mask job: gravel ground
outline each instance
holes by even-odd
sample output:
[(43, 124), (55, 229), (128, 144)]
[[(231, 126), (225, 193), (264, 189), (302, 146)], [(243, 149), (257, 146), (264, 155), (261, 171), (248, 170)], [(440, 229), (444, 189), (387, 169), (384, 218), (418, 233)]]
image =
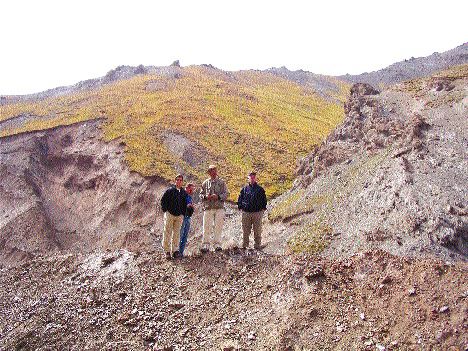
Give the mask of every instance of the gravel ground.
[(465, 350), (468, 346), (467, 329), (468, 287), (466, 279), (468, 267), (466, 263), (453, 264), (431, 259), (418, 260), (396, 257), (381, 251), (362, 253), (343, 260), (333, 260), (301, 255), (275, 256), (256, 251), (232, 250), (166, 262), (160, 253), (135, 254), (124, 250), (80, 256), (70, 255), (36, 259), (15, 268), (2, 269), (0, 277), (0, 348), (7, 350), (79, 350), (83, 349), (120, 350), (301, 350)]

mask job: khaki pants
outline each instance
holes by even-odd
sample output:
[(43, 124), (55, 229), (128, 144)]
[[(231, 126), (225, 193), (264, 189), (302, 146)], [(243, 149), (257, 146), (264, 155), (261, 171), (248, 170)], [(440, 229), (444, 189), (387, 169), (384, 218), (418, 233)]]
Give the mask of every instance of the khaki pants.
[(173, 215), (168, 212), (164, 212), (164, 228), (162, 241), (162, 245), (165, 252), (174, 252), (179, 250), (180, 231), (183, 220), (184, 215), (176, 216)]
[(203, 230), (202, 247), (207, 247), (210, 243), (213, 236), (214, 236), (213, 244), (216, 248), (221, 246), (221, 234), (224, 223), (225, 209), (209, 209), (204, 211), (203, 218)]
[(249, 237), (251, 232), (252, 226), (254, 233), (254, 247), (259, 248), (261, 244), (262, 220), (264, 210), (256, 212), (247, 212), (243, 211), (242, 214), (243, 241), (243, 247), (249, 247)]

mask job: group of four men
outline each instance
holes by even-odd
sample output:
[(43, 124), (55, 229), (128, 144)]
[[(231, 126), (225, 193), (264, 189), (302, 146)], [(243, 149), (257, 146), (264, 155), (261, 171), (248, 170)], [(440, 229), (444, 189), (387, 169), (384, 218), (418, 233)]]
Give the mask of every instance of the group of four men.
[[(180, 173), (175, 179), (175, 185), (166, 190), (161, 200), (161, 207), (164, 214), (164, 226), (162, 244), (167, 259), (183, 257), (189, 231), (191, 217), (194, 211), (194, 207), (192, 198), (195, 188), (194, 183), (189, 183), (183, 189), (183, 177)], [(218, 176), (216, 166), (210, 165), (208, 169), (209, 178), (202, 183), (199, 196), (203, 206), (203, 230), (201, 252), (206, 254), (209, 250), (211, 240), (216, 251), (222, 251), (221, 234), (224, 223), (225, 208), (224, 204), (229, 195), (226, 183)], [(264, 189), (257, 183), (256, 172), (251, 171), (248, 176), (248, 184), (240, 192), (237, 203), (239, 210), (242, 210), (243, 248), (249, 248), (249, 238), (252, 227), (254, 232), (254, 249), (261, 249), (262, 218), (267, 205), (267, 201)]]

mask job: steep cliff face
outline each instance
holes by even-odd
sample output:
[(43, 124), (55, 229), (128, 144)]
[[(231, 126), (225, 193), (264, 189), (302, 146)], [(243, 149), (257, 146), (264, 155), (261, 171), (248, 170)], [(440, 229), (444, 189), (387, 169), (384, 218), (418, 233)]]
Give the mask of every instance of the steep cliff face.
[(322, 248), (331, 255), (349, 254), (364, 249), (379, 247), (398, 254), (419, 255), (432, 254), (446, 258), (468, 258), (468, 228), (467, 209), (468, 159), (467, 154), (468, 126), (467, 91), (468, 81), (467, 66), (461, 66), (432, 77), (397, 85), (380, 93), (368, 85), (360, 83), (352, 87), (350, 100), (345, 104), (346, 117), (343, 123), (327, 138), (325, 142), (300, 162), (294, 189), (280, 200), (271, 215), (272, 219), (291, 220), (301, 228), (312, 226), (313, 230), (300, 231), (291, 241), (296, 249), (307, 249), (312, 237), (319, 235), (319, 239), (327, 243)]

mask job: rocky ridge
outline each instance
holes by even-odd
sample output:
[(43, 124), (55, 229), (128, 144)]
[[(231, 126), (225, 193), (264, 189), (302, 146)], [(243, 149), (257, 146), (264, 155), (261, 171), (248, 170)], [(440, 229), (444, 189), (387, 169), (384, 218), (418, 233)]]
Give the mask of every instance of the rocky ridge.
[(430, 56), (416, 58), (412, 57), (403, 61), (395, 63), (383, 69), (372, 72), (367, 72), (357, 75), (350, 75), (348, 74), (337, 77), (352, 83), (367, 83), (377, 87), (382, 86), (387, 86), (407, 80), (428, 76), (438, 71), (443, 70), (456, 65), (460, 65), (468, 63), (468, 43), (465, 43), (455, 48), (441, 53), (435, 52)]
[[(331, 239), (327, 253), (338, 256), (376, 247), (398, 254), (409, 255), (434, 255), (450, 259), (466, 259), (468, 255), (467, 185), (468, 181), (467, 146), (467, 77), (466, 66), (417, 82), (418, 89), (414, 90), (414, 84), (397, 85), (380, 93), (367, 84), (356, 84), (351, 91), (351, 98), (345, 105), (346, 117), (342, 125), (327, 137), (326, 141), (300, 162), (295, 189), (282, 200), (300, 193), (300, 201), (309, 202), (311, 215), (303, 215), (302, 220), (307, 223), (320, 219), (328, 223), (336, 239)], [(315, 204), (317, 198), (323, 199), (321, 203)], [(302, 209), (297, 214), (307, 212)]]
[(110, 83), (125, 79), (131, 78), (137, 75), (150, 74), (155, 74), (176, 79), (180, 77), (180, 65), (173, 64), (169, 66), (147, 66), (141, 65), (135, 66), (121, 65), (109, 71), (102, 77), (81, 81), (73, 85), (54, 88), (38, 93), (23, 95), (10, 95), (2, 96), (0, 100), (0, 106), (3, 104), (20, 102), (25, 101), (37, 101), (49, 98), (61, 96), (81, 91), (94, 89)]

